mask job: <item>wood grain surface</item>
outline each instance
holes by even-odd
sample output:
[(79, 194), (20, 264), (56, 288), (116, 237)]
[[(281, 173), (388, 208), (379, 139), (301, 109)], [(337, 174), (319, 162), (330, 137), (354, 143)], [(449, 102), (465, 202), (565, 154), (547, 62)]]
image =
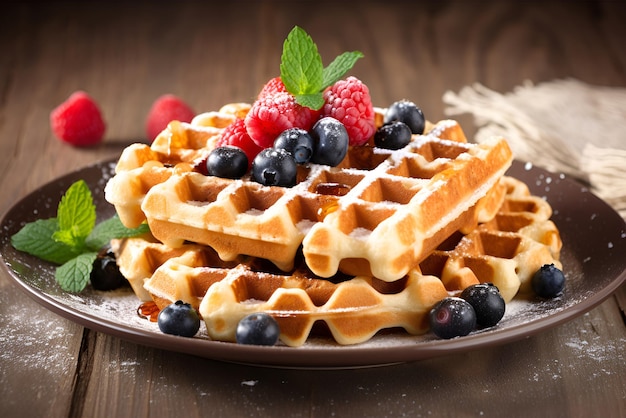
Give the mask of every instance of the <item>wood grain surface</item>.
[[(368, 83), (374, 102), (382, 107), (402, 97), (417, 102), (431, 121), (444, 118), (443, 93), (476, 82), (505, 93), (528, 80), (537, 83), (570, 76), (595, 85), (626, 87), (626, 3), (622, 1), (505, 2), (501, 1), (392, 1), (347, 2), (261, 1), (219, 2), (7, 2), (0, 17), (0, 211), (4, 213), (21, 197), (52, 180), (75, 169), (118, 155), (125, 146), (145, 138), (144, 121), (151, 103), (161, 94), (172, 93), (184, 98), (196, 111), (214, 110), (228, 102), (251, 101), (265, 81), (277, 74), (283, 38), (295, 24), (305, 28), (317, 43), (326, 64), (341, 51), (360, 50), (365, 54), (351, 73)], [(222, 363), (137, 345), (81, 327), (52, 313), (32, 301), (0, 271), (0, 417), (320, 416), (451, 416), (579, 416), (626, 417), (626, 327), (624, 323), (625, 286), (590, 313), (541, 334), (504, 346), (389, 367), (352, 370), (302, 370), (274, 369)], [(49, 112), (78, 88), (87, 91), (98, 101), (107, 122), (106, 140), (95, 148), (74, 148), (57, 140), (50, 131)], [(470, 117), (459, 118), (469, 136), (476, 130)]]

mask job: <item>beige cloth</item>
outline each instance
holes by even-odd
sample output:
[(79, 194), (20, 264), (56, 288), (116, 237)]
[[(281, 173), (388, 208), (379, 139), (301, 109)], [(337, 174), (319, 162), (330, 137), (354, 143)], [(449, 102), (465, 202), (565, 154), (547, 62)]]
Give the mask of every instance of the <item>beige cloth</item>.
[(626, 218), (626, 89), (593, 86), (574, 79), (564, 79), (538, 84), (527, 82), (510, 93), (502, 94), (491, 90), (480, 84), (465, 87), (457, 93), (447, 91), (442, 98), (448, 106), (445, 111), (448, 117), (465, 113), (472, 114), (478, 129), (475, 139), (478, 143), (493, 135), (500, 135), (506, 137), (517, 159), (528, 161), (552, 171), (565, 173), (588, 183), (593, 191)]

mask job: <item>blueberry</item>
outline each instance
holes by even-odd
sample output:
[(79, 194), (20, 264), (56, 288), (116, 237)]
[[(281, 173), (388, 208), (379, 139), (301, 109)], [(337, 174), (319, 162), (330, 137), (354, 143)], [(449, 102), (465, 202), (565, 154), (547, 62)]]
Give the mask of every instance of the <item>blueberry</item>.
[(124, 284), (126, 279), (120, 272), (114, 254), (108, 250), (99, 253), (93, 264), (93, 268), (90, 274), (90, 281), (93, 288), (99, 290), (113, 290), (119, 288)]
[(191, 305), (180, 300), (167, 306), (159, 313), (157, 321), (159, 328), (163, 333), (186, 337), (193, 337), (198, 331), (200, 327), (200, 320), (196, 311)]
[(565, 283), (565, 277), (562, 271), (553, 264), (545, 264), (532, 276), (531, 284), (533, 291), (539, 296), (545, 298), (553, 298), (559, 295), (563, 291)]
[(275, 344), (278, 340), (280, 333), (279, 325), (271, 315), (264, 313), (253, 313), (243, 318), (238, 324), (236, 331), (236, 340), (239, 344), (256, 345), (265, 345), (270, 346)]
[(246, 173), (248, 169), (248, 159), (245, 153), (241, 148), (233, 146), (223, 146), (214, 149), (209, 155), (206, 163), (208, 174), (213, 176), (225, 178), (236, 179), (243, 177)]
[(485, 327), (490, 327), (495, 325), (503, 318), (505, 311), (505, 302), (496, 286), (491, 283), (483, 283), (470, 286), (463, 290), (460, 297), (471, 304), (476, 314), (476, 321), (478, 326)]
[(344, 125), (336, 119), (331, 117), (324, 117), (317, 121), (313, 127), (311, 133), (316, 143), (315, 149), (311, 161), (317, 164), (336, 166), (343, 160), (347, 152), (349, 143), (349, 139), (347, 131)]
[(421, 134), (424, 132), (425, 124), (425, 119), (422, 110), (413, 103), (407, 100), (402, 100), (393, 103), (386, 111), (384, 119), (384, 123), (389, 123), (393, 121), (401, 121), (408, 125), (413, 134)]
[(312, 137), (306, 130), (299, 128), (291, 128), (282, 132), (274, 141), (274, 148), (280, 149), (284, 149), (290, 153), (298, 164), (304, 164), (310, 161), (313, 151), (314, 143)]
[(400, 149), (406, 146), (411, 140), (412, 131), (405, 123), (398, 121), (393, 121), (380, 127), (376, 132), (374, 138), (375, 146), (382, 148), (394, 150)]
[(254, 159), (252, 165), (252, 179), (259, 183), (268, 186), (276, 186), (291, 187), (296, 184), (297, 174), (297, 165), (292, 155), (284, 149), (266, 148), (261, 151)]
[(447, 297), (438, 302), (429, 313), (429, 319), (430, 327), (434, 334), (441, 338), (448, 339), (460, 336), (465, 336), (475, 329), (476, 325), (476, 314), (472, 306), (466, 300), (456, 297)]

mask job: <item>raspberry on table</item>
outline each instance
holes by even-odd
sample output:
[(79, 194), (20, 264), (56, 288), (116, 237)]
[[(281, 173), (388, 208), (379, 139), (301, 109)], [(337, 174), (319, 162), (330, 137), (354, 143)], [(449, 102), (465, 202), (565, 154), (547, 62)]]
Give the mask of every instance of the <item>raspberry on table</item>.
[(271, 94), (267, 94), (263, 97), (255, 101), (245, 119), (245, 123), (248, 133), (254, 142), (259, 146), (263, 148), (267, 148), (272, 146), (276, 137), (285, 130), (291, 128), (300, 128), (308, 131), (317, 120), (320, 112), (300, 105), (296, 101), (294, 96), (287, 92), (276, 92)]
[(324, 92), (324, 97), (325, 103), (322, 109), (322, 116), (329, 116), (338, 120), (344, 124), (348, 133), (350, 140), (350, 145), (355, 146), (359, 146), (365, 144), (375, 133), (374, 109), (368, 87), (356, 77), (351, 76), (343, 80), (339, 80)]
[(60, 139), (75, 146), (90, 146), (95, 145), (102, 140), (106, 127), (100, 110), (93, 98), (83, 91), (75, 91), (69, 98), (50, 112), (50, 123), (53, 133)]
[(152, 105), (146, 120), (146, 136), (151, 143), (167, 126), (171, 121), (176, 120), (182, 122), (190, 122), (196, 114), (183, 100), (172, 94), (166, 94), (159, 97)]
[(216, 144), (219, 147), (229, 145), (241, 148), (247, 156), (250, 169), (252, 162), (256, 156), (263, 148), (257, 145), (252, 139), (248, 133), (243, 119), (235, 119), (237, 120), (225, 128)]

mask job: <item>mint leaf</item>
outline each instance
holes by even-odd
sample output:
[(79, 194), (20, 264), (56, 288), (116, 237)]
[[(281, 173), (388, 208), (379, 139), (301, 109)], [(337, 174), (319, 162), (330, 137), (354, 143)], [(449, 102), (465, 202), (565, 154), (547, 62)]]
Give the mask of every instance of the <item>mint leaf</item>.
[(56, 242), (65, 246), (71, 249), (71, 251), (78, 253), (82, 252), (84, 245), (84, 239), (80, 235), (80, 234), (76, 227), (64, 230), (59, 230), (55, 231), (52, 235), (52, 239)]
[(56, 234), (54, 238), (71, 246), (80, 246), (80, 244), (90, 233), (94, 227), (96, 222), (96, 211), (91, 192), (89, 188), (84, 180), (79, 180), (71, 185), (66, 192), (59, 203), (57, 215), (60, 233)]
[(147, 233), (150, 231), (147, 224), (143, 224), (137, 228), (131, 229), (124, 226), (117, 215), (115, 215), (111, 218), (101, 222), (96, 226), (86, 240), (86, 244), (88, 248), (95, 250), (105, 247), (112, 239), (119, 238), (124, 238), (136, 236)]
[(58, 223), (56, 217), (44, 220), (39, 220), (27, 224), (15, 234), (11, 238), (11, 243), (15, 249), (28, 253), (46, 261), (52, 262), (58, 264), (62, 264), (79, 254), (65, 244), (55, 241), (52, 237), (53, 233), (58, 229)]
[(296, 102), (302, 106), (310, 108), (316, 110), (320, 109), (324, 104), (323, 94), (321, 93), (307, 94), (299, 95), (295, 95)]
[(323, 77), (322, 90), (332, 85), (343, 77), (347, 71), (348, 71), (353, 67), (357, 60), (363, 57), (362, 53), (358, 51), (351, 52), (345, 52), (340, 55), (323, 70)]
[(94, 262), (97, 257), (97, 252), (86, 252), (68, 261), (56, 269), (55, 278), (63, 290), (70, 292), (79, 292), (83, 290), (89, 281)]
[(121, 222), (117, 215), (96, 225), (96, 211), (91, 192), (84, 180), (79, 180), (70, 186), (62, 198), (57, 210), (57, 217), (27, 223), (16, 233), (11, 238), (11, 243), (15, 249), (25, 252), (46, 261), (61, 265), (56, 269), (55, 278), (64, 291), (81, 292), (89, 282), (89, 277), (99, 250), (107, 245), (111, 239), (131, 237), (149, 232), (148, 224), (144, 224), (134, 229), (128, 229)]
[(320, 92), (322, 85), (322, 78), (323, 66), (321, 58), (316, 45), (308, 34), (302, 29), (297, 26), (292, 29), (287, 37), (283, 45), (283, 49), (280, 66), (281, 78), (287, 90), (295, 96), (303, 94), (307, 94)]
[(357, 60), (364, 56), (360, 51), (346, 52), (338, 56), (328, 67), (324, 68), (317, 46), (312, 39), (302, 28), (295, 26), (288, 35), (283, 45), (280, 68), (280, 77), (288, 92), (295, 96), (296, 102), (302, 106), (308, 107), (314, 110), (319, 110), (324, 104), (322, 91), (336, 82), (352, 68)]

